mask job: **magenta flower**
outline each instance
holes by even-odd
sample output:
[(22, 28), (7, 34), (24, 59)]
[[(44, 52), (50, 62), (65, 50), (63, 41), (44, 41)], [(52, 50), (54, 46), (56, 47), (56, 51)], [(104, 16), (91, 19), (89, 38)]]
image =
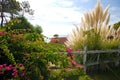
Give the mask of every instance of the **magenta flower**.
[(23, 77), (25, 74), (25, 72), (22, 72), (20, 76)]
[(73, 54), (69, 54), (69, 57), (72, 61), (73, 59)]
[(28, 57), (30, 55), (28, 53), (24, 53), (24, 56)]
[(24, 66), (22, 65), (24, 64), (19, 64), (20, 67)]
[(3, 66), (4, 65), (0, 65), (0, 70), (2, 70)]
[(12, 75), (12, 76), (16, 78), (17, 76), (17, 72), (13, 72)]
[(12, 68), (14, 67), (10, 64), (9, 67)]
[(5, 67), (5, 68), (7, 71), (12, 70), (12, 68), (8, 66)]
[(70, 62), (74, 65), (76, 65), (76, 62), (74, 61)]
[(0, 70), (0, 75), (5, 73), (1, 71)]
[(73, 49), (71, 48), (67, 48), (66, 52), (67, 51), (69, 53), (73, 51)]
[(80, 52), (80, 50), (76, 50), (79, 52)]
[(3, 34), (3, 32), (0, 32), (0, 36), (4, 35)]
[(13, 37), (17, 36), (15, 34), (11, 34), (12, 38)]
[(15, 68), (13, 68), (13, 72), (17, 72), (19, 71)]
[(9, 33), (5, 32), (3, 33), (6, 35)]
[(83, 68), (83, 65), (78, 64), (74, 67), (77, 68)]
[(6, 67), (6, 64), (3, 64), (3, 67)]

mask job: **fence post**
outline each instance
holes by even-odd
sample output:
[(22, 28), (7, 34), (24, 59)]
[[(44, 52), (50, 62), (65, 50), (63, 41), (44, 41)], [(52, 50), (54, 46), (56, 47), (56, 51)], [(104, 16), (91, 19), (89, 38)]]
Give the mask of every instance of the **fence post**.
[[(120, 57), (120, 45), (118, 45), (118, 52), (117, 56)], [(115, 65), (116, 66), (118, 66), (120, 63), (120, 59), (118, 60), (117, 61)]]
[(85, 46), (84, 49), (83, 59), (84, 71), (85, 73), (87, 71), (87, 67), (86, 63), (87, 59), (87, 46)]
[[(120, 45), (119, 43), (118, 50), (118, 57), (120, 57)], [(118, 66), (120, 63), (120, 58), (118, 61)]]

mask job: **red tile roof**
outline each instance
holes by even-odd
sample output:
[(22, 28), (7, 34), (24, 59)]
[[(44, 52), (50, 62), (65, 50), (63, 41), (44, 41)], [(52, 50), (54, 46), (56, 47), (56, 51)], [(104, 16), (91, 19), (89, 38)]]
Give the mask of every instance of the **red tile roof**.
[(56, 38), (51, 38), (51, 41), (50, 42), (63, 44), (67, 41), (67, 38), (65, 37), (60, 37)]

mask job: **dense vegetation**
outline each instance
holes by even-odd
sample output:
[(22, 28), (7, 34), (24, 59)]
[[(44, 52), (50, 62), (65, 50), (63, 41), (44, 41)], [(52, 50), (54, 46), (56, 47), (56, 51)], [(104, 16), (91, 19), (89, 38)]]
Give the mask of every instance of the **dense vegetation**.
[[(81, 18), (81, 25), (79, 26), (75, 25), (75, 28), (72, 32), (68, 37), (68, 41), (66, 43), (67, 46), (73, 48), (75, 50), (84, 50), (84, 47), (87, 47), (87, 50), (105, 50), (118, 49), (118, 47), (120, 44), (120, 30), (119, 23), (117, 23), (113, 25), (109, 26), (109, 24), (108, 26), (110, 17), (109, 11), (109, 7), (106, 7), (104, 10), (102, 7), (99, 0), (98, 1), (97, 5), (91, 12), (87, 12), (83, 15), (85, 16)], [(104, 61), (109, 61), (111, 62), (116, 60), (116, 61), (120, 59), (119, 53), (116, 53), (118, 52), (112, 54), (112, 53), (109, 52), (105, 54), (104, 53), (98, 54), (87, 54), (87, 59), (86, 64), (87, 66), (87, 62), (97, 62), (97, 60), (99, 64), (97, 65), (90, 66), (91, 68), (89, 69), (92, 69), (101, 68), (102, 65), (102, 70), (103, 69), (106, 70), (106, 68), (110, 70), (111, 68), (109, 67), (115, 63), (104, 63)], [(83, 63), (83, 55), (76, 55), (75, 57), (76, 59), (79, 63)], [(99, 60), (98, 58), (99, 56)], [(112, 64), (110, 65), (108, 64)]]
[[(7, 24), (6, 22), (5, 26), (0, 28), (0, 69), (0, 79), (3, 80), (9, 79), (10, 80), (59, 80), (66, 79), (72, 77), (71, 79), (77, 77), (87, 79), (89, 80), (89, 77), (83, 72), (81, 68), (76, 68), (73, 70), (72, 68), (68, 70), (69, 69), (65, 69), (69, 66), (72, 66), (69, 61), (68, 56), (63, 54), (61, 56), (60, 52), (62, 52), (66, 51), (66, 49), (64, 45), (55, 43), (48, 43), (44, 41), (45, 36), (42, 33), (42, 29), (38, 24), (37, 27), (35, 27), (28, 22), (26, 18), (22, 16), (23, 17), (17, 17), (13, 19), (11, 19)], [(52, 64), (53, 65), (57, 66), (60, 68), (59, 73), (51, 69)], [(57, 76), (60, 75), (62, 76)]]
[[(15, 0), (1, 0), (0, 2), (1, 10), (0, 8), (1, 16), (0, 37), (0, 79), (3, 80), (90, 80), (89, 76), (86, 75), (83, 71), (81, 67), (72, 59), (71, 54), (60, 54), (60, 52), (62, 52), (66, 51), (66, 49), (65, 45), (54, 43), (48, 43), (44, 41), (45, 36), (41, 33), (43, 32), (41, 26), (38, 25), (34, 26), (29, 22), (28, 21), (24, 16), (25, 13), (33, 14), (34, 11), (31, 9), (29, 3), (25, 1), (21, 3)], [(105, 9), (105, 11), (102, 11), (102, 8), (99, 2), (98, 5), (94, 11), (93, 9), (93, 12), (85, 14), (85, 20), (82, 19), (82, 25), (80, 28), (76, 27), (76, 28), (73, 32), (73, 34), (68, 37), (68, 42), (66, 42), (67, 47), (71, 47), (75, 50), (79, 50), (78, 49), (82, 50), (84, 46), (87, 46), (89, 50), (94, 49), (94, 50), (99, 49), (116, 49), (120, 43), (120, 39), (119, 30), (120, 30), (119, 23), (118, 24), (114, 24), (114, 28), (110, 26), (111, 27), (108, 27), (108, 23), (110, 17), (108, 13), (108, 8)], [(4, 14), (6, 13), (10, 14), (10, 20), (5, 22), (4, 20), (5, 18)], [(54, 68), (58, 67), (60, 69), (51, 69), (51, 66)], [(54, 37), (58, 37), (58, 34), (55, 34)], [(20, 15), (19, 12), (23, 12)], [(97, 17), (95, 16), (100, 15)], [(54, 64), (55, 67), (53, 67)]]
[(87, 12), (83, 15), (85, 16), (81, 18), (81, 24), (79, 28), (77, 25), (75, 25), (76, 27), (73, 31), (68, 37), (68, 41), (66, 43), (67, 46), (70, 47), (71, 47), (76, 50), (78, 49), (83, 50), (84, 46), (87, 46), (88, 50), (99, 50), (114, 49), (118, 48), (118, 46), (120, 43), (120, 30), (119, 23), (117, 23), (113, 25), (110, 26), (108, 25), (110, 17), (109, 11), (109, 7), (107, 7), (106, 6), (105, 11), (102, 7), (100, 3), (100, 1), (98, 1), (97, 5), (91, 12)]

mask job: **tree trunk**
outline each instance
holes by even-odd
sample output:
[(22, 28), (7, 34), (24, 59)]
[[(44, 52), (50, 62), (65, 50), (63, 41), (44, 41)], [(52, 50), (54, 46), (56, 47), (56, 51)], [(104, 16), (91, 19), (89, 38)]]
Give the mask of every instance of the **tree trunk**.
[(3, 0), (2, 1), (1, 6), (2, 4), (1, 9), (1, 27), (3, 27), (3, 20), (4, 16), (3, 15)]
[(3, 12), (1, 12), (1, 27), (3, 27), (3, 19), (4, 15), (3, 17)]
[(11, 20), (15, 18), (14, 17), (13, 13), (9, 13), (11, 14)]

